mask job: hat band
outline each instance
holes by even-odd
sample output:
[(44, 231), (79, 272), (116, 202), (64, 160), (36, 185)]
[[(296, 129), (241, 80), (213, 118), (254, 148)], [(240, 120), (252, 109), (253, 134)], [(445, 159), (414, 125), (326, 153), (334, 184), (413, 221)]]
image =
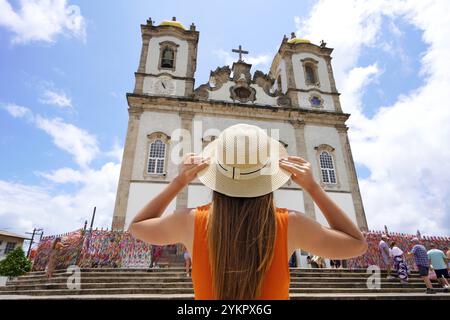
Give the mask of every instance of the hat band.
[(245, 180), (254, 178), (260, 175), (262, 169), (266, 167), (270, 162), (270, 159), (268, 159), (265, 164), (261, 167), (256, 169), (252, 169), (243, 172), (240, 168), (233, 166), (228, 166), (217, 161), (217, 166), (220, 172), (226, 176), (234, 180)]

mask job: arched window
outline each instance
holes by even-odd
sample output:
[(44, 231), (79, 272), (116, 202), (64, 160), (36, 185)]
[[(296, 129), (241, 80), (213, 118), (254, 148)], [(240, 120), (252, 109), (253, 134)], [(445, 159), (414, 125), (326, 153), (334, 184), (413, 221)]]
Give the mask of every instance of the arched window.
[(306, 83), (311, 84), (315, 84), (317, 81), (315, 76), (315, 72), (314, 67), (310, 64), (305, 64), (305, 67)]
[(174, 50), (170, 48), (166, 48), (162, 51), (161, 64), (161, 68), (170, 68), (170, 69), (174, 68), (174, 59), (175, 53), (174, 55)]
[(316, 87), (320, 87), (319, 77), (318, 76), (318, 71), (319, 63), (317, 60), (307, 57), (309, 58), (302, 59), (301, 61), (303, 68), (304, 73), (304, 77), (306, 85), (311, 85)]
[(164, 174), (166, 149), (166, 144), (162, 140), (158, 139), (153, 141), (150, 145), (149, 149), (149, 153), (147, 171), (148, 174)]
[(332, 156), (326, 151), (322, 151), (319, 156), (321, 172), (322, 176), (322, 181), (325, 183), (337, 184), (336, 178), (336, 176)]

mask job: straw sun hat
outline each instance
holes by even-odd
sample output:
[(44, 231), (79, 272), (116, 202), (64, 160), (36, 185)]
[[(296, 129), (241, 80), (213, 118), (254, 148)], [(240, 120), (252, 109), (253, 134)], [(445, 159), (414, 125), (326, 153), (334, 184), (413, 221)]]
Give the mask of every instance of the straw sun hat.
[(204, 157), (210, 157), (210, 165), (198, 173), (199, 180), (208, 187), (220, 193), (233, 197), (255, 197), (267, 194), (283, 186), (289, 179), (291, 174), (279, 167), (278, 163), (279, 159), (288, 156), (287, 150), (280, 142), (268, 136), (265, 131), (256, 126), (245, 124), (238, 124), (227, 128), (213, 141), (206, 146), (201, 154)]

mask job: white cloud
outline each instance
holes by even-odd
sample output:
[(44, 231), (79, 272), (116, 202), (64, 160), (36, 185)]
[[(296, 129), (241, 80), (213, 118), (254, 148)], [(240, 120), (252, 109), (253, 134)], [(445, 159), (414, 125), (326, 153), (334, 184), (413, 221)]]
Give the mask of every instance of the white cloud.
[(106, 151), (106, 155), (110, 157), (119, 162), (121, 162), (123, 154), (124, 149), (123, 146), (120, 145), (118, 139), (116, 138), (113, 145), (112, 149), (107, 152)]
[[(20, 233), (30, 231), (35, 227), (43, 228), (46, 235), (62, 233), (83, 227), (84, 220), (89, 220), (94, 206), (97, 207), (95, 222), (95, 227), (111, 227), (117, 185), (120, 169), (120, 163), (107, 162), (98, 170), (89, 169), (81, 172), (66, 168), (62, 170), (72, 170), (71, 175), (77, 177), (81, 187), (71, 193), (64, 193), (59, 187), (54, 189), (8, 181), (0, 181), (0, 220), (13, 231)], [(60, 174), (61, 170), (57, 170), (58, 172), (54, 177)], [(66, 181), (58, 181), (63, 183)]]
[[(28, 108), (15, 106), (6, 109), (11, 115), (28, 113), (35, 119), (32, 124), (48, 133), (58, 147), (72, 155), (80, 168), (76, 169), (68, 167), (61, 168), (48, 172), (36, 172), (37, 176), (45, 178), (40, 185), (32, 185), (14, 181), (8, 181), (0, 180), (0, 221), (12, 231), (23, 233), (37, 227), (44, 228), (46, 234), (54, 234), (67, 232), (82, 227), (85, 219), (89, 220), (94, 206), (97, 207), (95, 226), (102, 227), (110, 227), (113, 213), (117, 186), (120, 170), (119, 154), (123, 149), (116, 140), (111, 151), (104, 152), (108, 156), (114, 158), (113, 162), (109, 161), (105, 163), (98, 169), (90, 167), (90, 163), (100, 152), (96, 137), (86, 131), (66, 122), (59, 118), (48, 119), (38, 115), (34, 116)], [(71, 184), (75, 187), (74, 191), (64, 192), (63, 184)]]
[(16, 11), (7, 0), (0, 0), (0, 26), (3, 26), (14, 34), (12, 41), (16, 43), (42, 42), (53, 43), (58, 35), (63, 34), (70, 34), (85, 41), (86, 35), (85, 18), (81, 15), (79, 6), (73, 5), (69, 5), (66, 0), (21, 0), (19, 7)]
[(81, 182), (83, 177), (81, 172), (77, 170), (75, 170), (71, 168), (63, 168), (52, 171), (51, 173), (46, 172), (37, 172), (37, 175), (41, 176), (53, 182), (61, 184), (70, 183), (76, 183)]
[[(401, 1), (318, 1), (306, 20), (296, 19), (299, 34), (316, 42), (325, 39), (329, 46), (334, 47), (333, 62), (338, 87), (342, 87), (342, 105), (344, 112), (353, 113), (348, 122), (354, 160), (370, 170), (370, 176), (359, 181), (370, 228), (381, 230), (385, 224), (392, 230), (402, 232), (414, 232), (418, 229), (427, 234), (450, 234), (450, 228), (450, 176), (450, 110), (446, 103), (450, 98), (450, 43), (446, 35), (450, 34), (450, 16), (441, 14), (450, 10), (450, 2), (409, 0)], [(381, 19), (398, 19), (423, 31), (422, 39), (429, 48), (421, 59), (424, 86), (412, 92), (404, 92), (391, 106), (380, 106), (376, 114), (371, 118), (366, 117), (361, 99), (364, 91), (373, 79), (379, 76), (376, 60), (371, 66), (359, 66), (358, 62), (361, 52), (373, 46), (383, 45)], [(409, 36), (397, 25), (386, 28), (396, 36)]]
[(71, 99), (67, 96), (65, 92), (61, 91), (46, 89), (43, 94), (40, 100), (40, 102), (45, 104), (52, 105), (62, 108), (72, 108), (72, 104)]
[(28, 118), (32, 117), (32, 113), (31, 110), (25, 107), (14, 104), (4, 104), (3, 107), (9, 114), (15, 118)]
[(60, 118), (47, 119), (38, 115), (35, 122), (36, 126), (49, 134), (52, 138), (55, 145), (72, 155), (76, 163), (82, 167), (87, 167), (92, 160), (96, 157), (99, 152), (98, 143), (96, 137), (88, 133), (88, 132), (73, 125), (65, 122)]

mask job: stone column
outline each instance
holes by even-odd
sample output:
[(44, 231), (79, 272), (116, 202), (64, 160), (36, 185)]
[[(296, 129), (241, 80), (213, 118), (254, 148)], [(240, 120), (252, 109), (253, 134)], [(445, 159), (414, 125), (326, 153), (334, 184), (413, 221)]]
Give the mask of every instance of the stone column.
[[(305, 123), (304, 121), (296, 120), (292, 120), (291, 123), (294, 128), (296, 141), (296, 147), (298, 155), (308, 161), (307, 151), (306, 146), (304, 131)], [(316, 220), (314, 205), (313, 199), (306, 190), (302, 190), (304, 199), (305, 214), (312, 219)]]
[[(181, 120), (181, 129), (183, 129), (189, 131), (191, 135), (190, 139), (191, 151), (193, 147), (192, 126), (192, 122), (195, 114), (192, 112), (181, 112), (179, 113)], [(186, 208), (188, 204), (188, 186), (187, 186), (177, 195), (176, 202), (176, 209), (182, 208)], [(187, 152), (191, 152), (190, 150), (184, 151)]]
[(115, 204), (112, 226), (112, 230), (123, 230), (125, 225), (125, 220), (128, 201), (133, 166), (135, 155), (140, 118), (143, 109), (137, 108), (130, 108), (128, 109), (129, 113), (129, 118), (126, 138), (122, 160), (119, 180)]
[(295, 107), (299, 107), (300, 105), (299, 104), (297, 88), (295, 81), (293, 64), (292, 61), (292, 52), (286, 52), (283, 58), (285, 62), (285, 68), (287, 83), (287, 90), (286, 94), (291, 100), (291, 105)]
[(135, 84), (134, 93), (138, 94), (142, 94), (143, 92), (143, 88), (144, 76), (146, 67), (148, 52), (149, 47), (150, 37), (143, 37), (142, 42), (142, 46), (139, 65), (138, 70), (135, 74), (135, 78), (136, 78)]
[(342, 112), (342, 110), (336, 85), (331, 63), (331, 57), (326, 55), (325, 59), (327, 67), (331, 89), (331, 91), (336, 94), (333, 94), (332, 97), (336, 112)]
[(187, 68), (185, 84), (185, 96), (188, 97), (193, 95), (195, 81), (194, 76), (196, 68), (197, 54), (197, 42), (190, 40), (192, 41), (188, 41), (188, 57)]
[(345, 125), (335, 125), (338, 132), (342, 149), (343, 150), (344, 160), (346, 168), (349, 185), (352, 196), (357, 223), (358, 226), (361, 230), (366, 231), (368, 230), (368, 226), (365, 214), (358, 182), (355, 165), (353, 159), (350, 145), (347, 132), (349, 128)]

